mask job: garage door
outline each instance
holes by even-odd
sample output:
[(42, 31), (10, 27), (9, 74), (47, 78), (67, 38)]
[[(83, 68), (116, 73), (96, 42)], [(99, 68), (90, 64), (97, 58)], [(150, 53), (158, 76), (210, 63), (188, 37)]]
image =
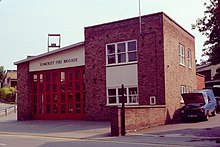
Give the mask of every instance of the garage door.
[(79, 120), (84, 119), (85, 96), (84, 91), (84, 67), (76, 67), (78, 68), (73, 68), (54, 70), (36, 72), (32, 73), (32, 79), (33, 95), (32, 93), (33, 101), (33, 119), (56, 120), (69, 120), (67, 119), (75, 120)]

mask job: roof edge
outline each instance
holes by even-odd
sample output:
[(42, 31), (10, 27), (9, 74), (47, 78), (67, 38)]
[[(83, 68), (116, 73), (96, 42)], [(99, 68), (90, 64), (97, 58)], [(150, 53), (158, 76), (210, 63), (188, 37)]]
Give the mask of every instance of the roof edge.
[(60, 53), (59, 52), (67, 50), (72, 48), (75, 47), (84, 45), (84, 41), (83, 41), (73, 44), (67, 46), (62, 48), (58, 49), (45, 53), (35, 56), (29, 57), (29, 58), (14, 62), (14, 65), (16, 65), (27, 62), (38, 59), (39, 58), (40, 58), (51, 55), (56, 53)]

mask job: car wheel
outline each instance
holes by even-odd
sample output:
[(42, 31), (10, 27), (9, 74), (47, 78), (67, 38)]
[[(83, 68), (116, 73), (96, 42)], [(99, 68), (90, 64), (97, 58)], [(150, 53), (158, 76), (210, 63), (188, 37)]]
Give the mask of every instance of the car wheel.
[(212, 113), (212, 116), (216, 116), (217, 112), (216, 114), (216, 108), (215, 108)]

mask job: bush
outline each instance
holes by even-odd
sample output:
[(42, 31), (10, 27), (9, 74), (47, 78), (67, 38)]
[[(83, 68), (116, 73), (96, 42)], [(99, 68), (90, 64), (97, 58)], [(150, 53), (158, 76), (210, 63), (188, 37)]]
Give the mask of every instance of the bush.
[(16, 94), (16, 89), (12, 87), (13, 88), (0, 88), (0, 101), (5, 102), (9, 102), (9, 103), (13, 102), (14, 103), (15, 102)]

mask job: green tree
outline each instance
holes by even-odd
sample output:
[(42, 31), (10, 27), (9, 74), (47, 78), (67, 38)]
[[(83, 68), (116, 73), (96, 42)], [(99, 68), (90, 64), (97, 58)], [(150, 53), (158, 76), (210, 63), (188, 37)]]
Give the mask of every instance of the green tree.
[(199, 31), (200, 32), (207, 37), (207, 39), (204, 43), (203, 55), (206, 56), (208, 56), (208, 60), (207, 62), (212, 64), (215, 65), (220, 63), (220, 16), (218, 8), (218, 0), (210, 0), (210, 4), (203, 3), (206, 9), (204, 12), (204, 17), (202, 18), (197, 19), (197, 20), (196, 24), (193, 24), (191, 28), (196, 29), (196, 27)]
[(0, 66), (0, 89), (3, 83), (3, 81), (6, 75), (6, 71), (4, 70), (4, 66)]

